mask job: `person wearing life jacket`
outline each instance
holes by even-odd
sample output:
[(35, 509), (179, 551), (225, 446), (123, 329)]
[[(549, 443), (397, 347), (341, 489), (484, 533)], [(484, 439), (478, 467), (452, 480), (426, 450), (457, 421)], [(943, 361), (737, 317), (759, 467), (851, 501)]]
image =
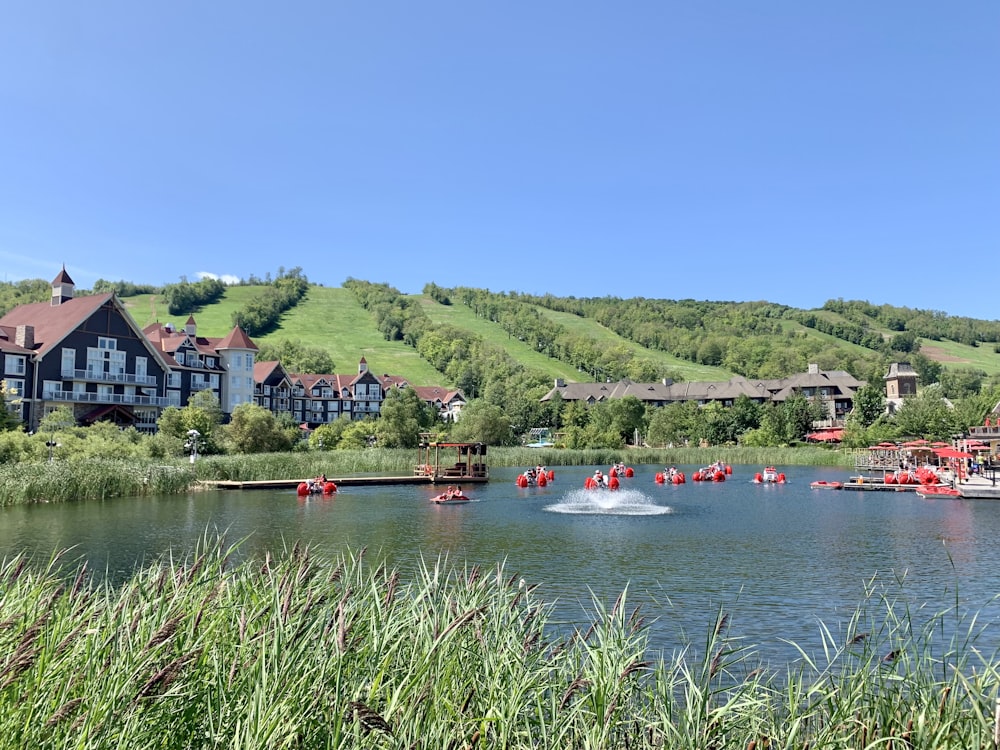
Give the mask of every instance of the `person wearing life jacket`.
[(605, 482), (603, 473), (599, 470), (595, 470), (594, 479), (598, 486), (603, 486)]

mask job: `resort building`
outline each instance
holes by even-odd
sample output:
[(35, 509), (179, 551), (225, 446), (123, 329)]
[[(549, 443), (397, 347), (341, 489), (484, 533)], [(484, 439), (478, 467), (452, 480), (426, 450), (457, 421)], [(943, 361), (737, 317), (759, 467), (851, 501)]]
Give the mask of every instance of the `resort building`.
[(163, 391), (170, 365), (159, 350), (149, 341), (113, 292), (81, 297), (74, 297), (75, 284), (64, 268), (53, 281), (51, 301), (19, 305), (0, 318), (0, 355), (3, 359), (3, 375), (8, 388), (17, 392), (19, 417), (29, 430), (34, 430), (47, 413), (61, 406), (69, 406), (78, 422), (84, 425), (103, 420), (154, 432), (160, 412), (169, 402)]
[(602, 401), (633, 396), (649, 406), (665, 406), (672, 403), (693, 401), (702, 406), (715, 402), (725, 407), (731, 407), (742, 395), (758, 403), (779, 403), (798, 393), (811, 401), (820, 401), (826, 409), (828, 423), (840, 423), (853, 406), (854, 393), (865, 384), (844, 371), (823, 371), (811, 363), (807, 372), (779, 379), (748, 379), (739, 375), (725, 381), (707, 382), (696, 381), (676, 383), (667, 379), (654, 383), (635, 383), (627, 379), (612, 383), (569, 383), (557, 378), (554, 388), (540, 400), (544, 402), (551, 400), (558, 392), (564, 401), (579, 401), (591, 405)]
[[(388, 387), (412, 387), (400, 376), (375, 376), (362, 356), (356, 373), (348, 375), (289, 374), (279, 362), (256, 362), (258, 347), (238, 325), (221, 339), (199, 335), (194, 317), (189, 316), (183, 327), (157, 322), (140, 329), (114, 292), (76, 297), (74, 283), (64, 268), (52, 282), (51, 301), (17, 306), (0, 319), (0, 375), (6, 384), (6, 408), (30, 430), (36, 429), (44, 415), (62, 405), (69, 405), (78, 424), (89, 424), (101, 420), (153, 432), (164, 407), (185, 407), (193, 394), (208, 390), (215, 396), (226, 418), (242, 403), (255, 403), (277, 414), (289, 414), (306, 429), (334, 421), (344, 415), (353, 420), (379, 416)], [(466, 401), (459, 391), (429, 385), (415, 388), (422, 398), (437, 409), (442, 418), (456, 419)]]
[(191, 315), (181, 330), (170, 324), (153, 323), (142, 330), (144, 335), (160, 350), (171, 368), (167, 375), (166, 394), (169, 405), (183, 408), (194, 393), (209, 390), (215, 395), (224, 414), (231, 414), (236, 405), (253, 401), (255, 393), (254, 372), (254, 356), (258, 348), (238, 325), (224, 338), (210, 338), (197, 335), (197, 324)]

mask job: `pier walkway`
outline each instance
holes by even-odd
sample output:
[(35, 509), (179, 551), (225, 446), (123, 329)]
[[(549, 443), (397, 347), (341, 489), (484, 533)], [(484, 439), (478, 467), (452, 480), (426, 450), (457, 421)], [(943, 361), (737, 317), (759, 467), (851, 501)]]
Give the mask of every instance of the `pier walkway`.
[[(338, 487), (361, 487), (403, 485), (428, 485), (469, 484), (484, 483), (488, 481), (487, 477), (415, 475), (416, 476), (375, 476), (353, 477), (327, 477), (328, 481), (332, 482)], [(306, 479), (279, 479), (275, 480), (240, 481), (236, 480), (202, 480), (198, 483), (207, 489), (232, 490), (263, 489), (277, 490), (288, 489), (294, 490)]]

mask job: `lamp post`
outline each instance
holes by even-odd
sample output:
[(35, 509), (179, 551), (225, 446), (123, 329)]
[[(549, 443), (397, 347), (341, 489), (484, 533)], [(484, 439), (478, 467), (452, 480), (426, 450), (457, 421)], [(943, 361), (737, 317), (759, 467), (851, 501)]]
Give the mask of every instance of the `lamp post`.
[(55, 441), (55, 432), (52, 432), (50, 440), (46, 441), (45, 445), (47, 446), (48, 450), (48, 462), (52, 463), (54, 459), (53, 451), (56, 446), (57, 448), (59, 444)]
[(200, 432), (195, 429), (187, 430), (187, 440), (185, 443), (185, 447), (190, 453), (190, 463), (194, 464), (198, 455), (199, 443), (201, 436)]

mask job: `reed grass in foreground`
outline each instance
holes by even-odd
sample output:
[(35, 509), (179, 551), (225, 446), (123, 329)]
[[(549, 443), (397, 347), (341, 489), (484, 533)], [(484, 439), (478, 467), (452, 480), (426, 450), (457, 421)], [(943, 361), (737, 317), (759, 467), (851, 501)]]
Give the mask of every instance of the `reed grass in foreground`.
[(662, 658), (648, 652), (643, 615), (628, 604), (624, 593), (610, 610), (594, 603), (592, 627), (567, 633), (550, 620), (551, 609), (502, 564), (488, 571), (429, 561), (408, 581), (359, 552), (324, 560), (297, 546), (276, 558), (238, 560), (239, 551), (213, 541), (185, 561), (165, 559), (145, 567), (121, 588), (93, 583), (84, 567), (67, 577), (58, 556), (40, 571), (21, 556), (0, 566), (0, 748), (190, 748), (766, 748), (984, 748), (992, 745), (991, 709), (998, 685), (994, 661), (977, 652), (975, 627), (937, 644), (947, 612), (919, 624), (889, 598), (872, 595), (850, 622), (846, 643), (828, 634), (823, 662), (803, 658), (780, 672), (758, 669), (753, 651), (730, 632), (729, 618), (722, 613), (703, 643)]

